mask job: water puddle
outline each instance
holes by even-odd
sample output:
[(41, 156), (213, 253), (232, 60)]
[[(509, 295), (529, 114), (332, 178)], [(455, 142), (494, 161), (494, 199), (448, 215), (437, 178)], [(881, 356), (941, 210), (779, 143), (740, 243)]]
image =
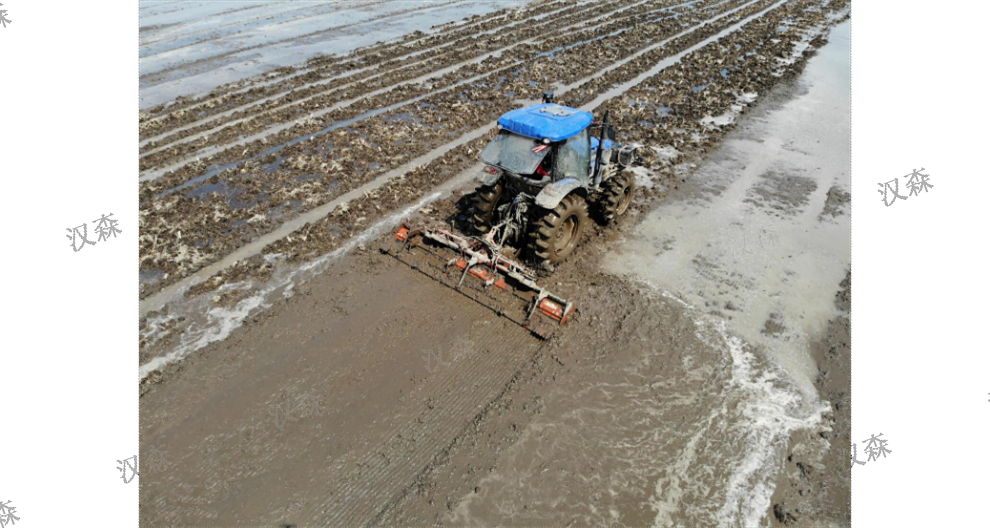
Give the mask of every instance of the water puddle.
[[(386, 119), (386, 122), (393, 123), (398, 122), (413, 123), (420, 124), (421, 122), (418, 116), (416, 116), (408, 112), (401, 112), (391, 116)], [(420, 105), (421, 108), (424, 105)]]
[(144, 285), (153, 285), (163, 278), (164, 278), (166, 274), (163, 270), (147, 268), (139, 270), (139, 284)]
[(277, 156), (273, 162), (264, 164), (261, 170), (266, 173), (272, 173), (276, 172), (281, 169), (282, 163), (284, 162), (284, 158), (281, 156)]
[(297, 183), (305, 183), (303, 182), (319, 179), (323, 176), (320, 174), (306, 173), (308, 174), (303, 174), (295, 177), (294, 180)]
[(268, 196), (266, 192), (258, 193), (253, 199), (245, 201), (238, 198), (244, 193), (244, 189), (232, 185), (226, 181), (220, 181), (216, 183), (208, 183), (188, 191), (187, 196), (199, 198), (204, 201), (209, 199), (209, 194), (216, 193), (224, 197), (230, 210), (238, 210), (253, 207), (266, 200)]
[[(835, 314), (833, 298), (850, 262), (848, 214), (823, 219), (822, 214), (830, 189), (849, 190), (849, 23), (845, 23), (832, 30), (829, 44), (812, 59), (795, 89), (798, 95), (784, 102), (768, 101), (735, 131), (716, 155), (642, 222), (606, 261), (606, 268), (617, 273), (630, 273), (673, 293), (702, 310), (725, 318), (731, 329), (750, 343), (764, 347), (788, 371), (807, 397), (815, 398), (813, 381), (818, 371), (808, 352), (811, 342)], [(729, 120), (713, 118), (709, 121), (716, 126)]]

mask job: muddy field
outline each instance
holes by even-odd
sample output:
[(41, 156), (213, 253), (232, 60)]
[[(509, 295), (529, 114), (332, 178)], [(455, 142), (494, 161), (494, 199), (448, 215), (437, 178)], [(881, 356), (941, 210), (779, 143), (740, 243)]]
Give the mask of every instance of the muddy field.
[[(241, 57), (266, 51), (266, 42), (242, 41), (243, 51), (204, 52), (142, 70), (142, 89), (174, 93), (140, 114), (141, 445), (144, 462), (156, 451), (161, 463), (142, 468), (141, 525), (460, 525), (849, 526), (849, 342), (848, 1), (740, 0), (582, 2), (569, 0), (482, 8), (418, 27), (414, 3), (394, 2), (395, 19), (409, 18), (395, 37), (302, 60), (229, 82), (219, 72)], [(378, 253), (400, 220), (462, 225), (482, 149), (499, 114), (533, 102), (548, 88), (562, 104), (611, 115), (621, 141), (645, 145), (646, 166), (635, 168), (639, 190), (628, 218), (615, 227), (595, 227), (574, 256), (542, 278), (582, 310), (562, 335), (541, 342), (486, 308)], [(329, 29), (314, 21), (333, 18), (311, 5), (291, 38), (271, 39), (271, 46), (335, 41), (390, 22), (365, 13)], [(173, 14), (174, 21), (142, 27), (142, 63), (168, 49), (211, 45), (210, 36)], [(274, 12), (224, 11), (222, 27), (278, 22), (292, 12), (269, 6)], [(433, 7), (443, 13), (465, 7), (450, 1)]]

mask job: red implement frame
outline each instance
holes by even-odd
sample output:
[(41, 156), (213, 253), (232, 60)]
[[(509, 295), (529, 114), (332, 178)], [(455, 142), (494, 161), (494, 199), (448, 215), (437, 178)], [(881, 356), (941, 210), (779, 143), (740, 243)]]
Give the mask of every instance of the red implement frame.
[[(533, 273), (523, 265), (501, 254), (493, 239), (492, 233), (482, 238), (461, 236), (441, 227), (428, 227), (412, 229), (404, 224), (393, 237), (402, 245), (394, 249), (383, 248), (383, 252), (390, 254), (406, 264), (478, 301), (541, 337), (547, 338), (577, 311), (573, 304), (539, 286)], [(503, 303), (510, 298), (523, 301), (526, 310), (518, 317), (513, 317)], [(481, 281), (481, 288), (471, 288), (482, 295), (467, 293), (462, 287), (468, 275)], [(454, 252), (452, 258), (445, 258), (435, 251), (433, 247), (445, 248)], [(431, 264), (431, 259), (417, 261), (414, 255), (420, 249), (438, 263)], [(496, 306), (489, 305), (486, 300), (496, 301)]]

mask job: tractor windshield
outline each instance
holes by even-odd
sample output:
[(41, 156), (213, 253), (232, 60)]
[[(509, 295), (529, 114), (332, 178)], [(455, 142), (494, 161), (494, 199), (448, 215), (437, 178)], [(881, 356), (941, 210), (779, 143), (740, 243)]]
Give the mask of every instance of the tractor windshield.
[(510, 172), (522, 175), (528, 175), (533, 174), (550, 149), (549, 145), (545, 145), (537, 140), (518, 135), (502, 130), (485, 148), (481, 153), (481, 159), (485, 163), (499, 167)]

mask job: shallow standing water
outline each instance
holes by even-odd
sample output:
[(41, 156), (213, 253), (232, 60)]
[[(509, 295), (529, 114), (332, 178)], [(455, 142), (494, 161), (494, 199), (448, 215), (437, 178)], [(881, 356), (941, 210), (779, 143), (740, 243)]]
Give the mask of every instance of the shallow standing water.
[[(695, 172), (660, 208), (652, 212), (606, 260), (606, 268), (615, 273), (630, 273), (678, 296), (700, 310), (724, 317), (732, 330), (748, 342), (765, 347), (809, 397), (813, 397), (816, 367), (809, 353), (810, 342), (835, 314), (834, 295), (850, 264), (850, 221), (847, 204), (837, 197), (849, 191), (850, 143), (850, 95), (849, 22), (832, 29), (829, 44), (820, 49), (797, 82), (795, 97), (782, 101), (767, 101), (741, 124), (711, 161)], [(824, 211), (831, 191), (835, 213)]]

